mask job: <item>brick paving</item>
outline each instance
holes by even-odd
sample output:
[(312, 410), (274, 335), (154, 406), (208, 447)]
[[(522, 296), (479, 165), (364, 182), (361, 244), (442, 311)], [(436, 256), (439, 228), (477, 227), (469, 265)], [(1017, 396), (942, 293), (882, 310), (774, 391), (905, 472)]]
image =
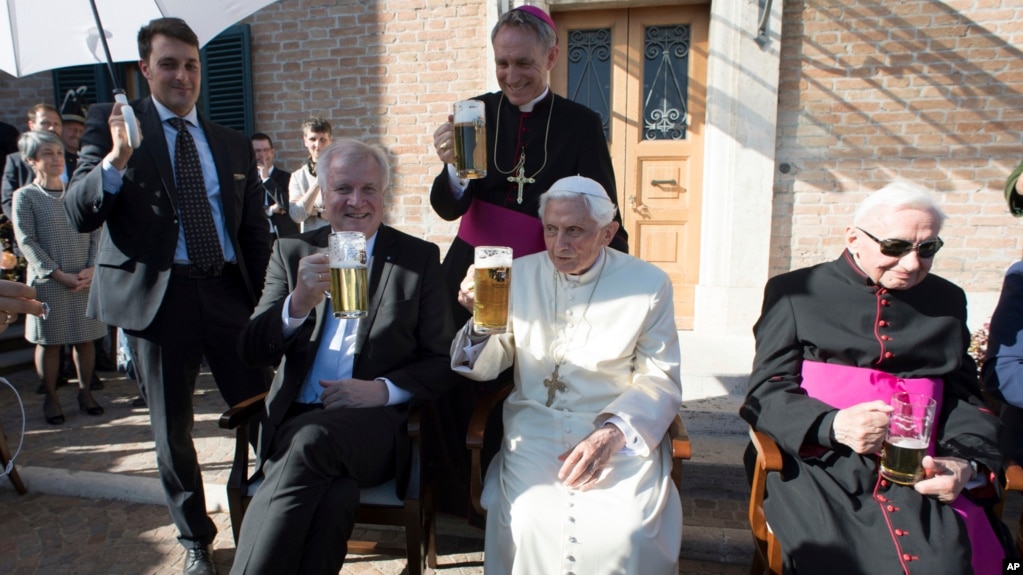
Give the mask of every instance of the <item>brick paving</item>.
[[(29, 495), (18, 496), (6, 478), (0, 478), (0, 573), (16, 575), (43, 574), (180, 574), (183, 556), (166, 509), (155, 501), (143, 503), (54, 494), (33, 489), (30, 472), (25, 474)], [(42, 419), (42, 396), (34, 394), (38, 381), (32, 369), (20, 369), (3, 375), (15, 386), (24, 402), (27, 416), (25, 444), (16, 464), (27, 470), (65, 470), (72, 472), (86, 471), (153, 480), (157, 477), (147, 410), (130, 406), (138, 391), (135, 383), (114, 372), (102, 374), (106, 388), (93, 394), (106, 409), (104, 416), (92, 417), (78, 412), (73, 385), (58, 390), (67, 420), (63, 426), (50, 426)], [(234, 441), (217, 427), (217, 419), (225, 407), (208, 373), (199, 378), (195, 398), (195, 442), (206, 484), (227, 482)], [(482, 575), (482, 532), (464, 525), (461, 521), (440, 516), (438, 530), (439, 575)], [(686, 529), (697, 529), (701, 526), (745, 529), (745, 513), (742, 501), (716, 500), (706, 493), (684, 498)], [(395, 575), (405, 572), (404, 557), (351, 555), (341, 573), (355, 575)], [(14, 451), (21, 433), (21, 413), (12, 390), (0, 383), (0, 420)], [(234, 544), (226, 511), (210, 514), (220, 530), (214, 544), (214, 559), (223, 573), (227, 573), (234, 558)], [(679, 572), (695, 575), (737, 575), (748, 572), (746, 566), (682, 560)], [(363, 528), (354, 535), (367, 539), (384, 540), (401, 536), (393, 530)]]

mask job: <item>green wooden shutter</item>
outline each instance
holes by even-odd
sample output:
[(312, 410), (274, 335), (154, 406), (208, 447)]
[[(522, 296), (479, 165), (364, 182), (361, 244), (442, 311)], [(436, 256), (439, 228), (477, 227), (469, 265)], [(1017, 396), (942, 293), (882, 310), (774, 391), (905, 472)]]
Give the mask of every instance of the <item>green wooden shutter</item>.
[(229, 28), (207, 43), (201, 52), (203, 75), (203, 89), (199, 104), (203, 115), (214, 122), (233, 128), (245, 134), (251, 134), (253, 130), (253, 99), (251, 81), (250, 31), (248, 25), (236, 25)]
[[(106, 66), (98, 64), (71, 67), (56, 69), (52, 72), (54, 91), (54, 105), (59, 109), (68, 90), (77, 88), (84, 85), (88, 88), (85, 98), (87, 104), (113, 101), (112, 91), (113, 87)], [(115, 73), (119, 75), (119, 81), (123, 83), (124, 71), (124, 64), (114, 64)]]

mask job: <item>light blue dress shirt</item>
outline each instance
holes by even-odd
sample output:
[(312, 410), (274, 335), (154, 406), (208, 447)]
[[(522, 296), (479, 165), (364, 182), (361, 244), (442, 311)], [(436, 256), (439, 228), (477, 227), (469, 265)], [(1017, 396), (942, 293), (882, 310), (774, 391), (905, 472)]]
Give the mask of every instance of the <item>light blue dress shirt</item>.
[[(227, 234), (219, 179), (210, 146), (203, 130), (199, 125), (197, 112), (194, 107), (183, 119), (187, 122), (189, 132), (194, 140), (200, 161), (214, 222), (226, 262), (237, 263), (235, 251)], [(177, 116), (153, 97), (152, 102), (158, 112), (168, 149), (172, 171), (175, 165), (175, 149), (178, 132), (167, 120)], [(123, 184), (124, 171), (117, 170), (105, 158), (102, 164), (104, 188), (105, 193), (118, 194)], [(178, 225), (178, 239), (173, 260), (177, 264), (191, 264), (187, 254), (184, 226)]]
[[(354, 367), (354, 350), (359, 324), (364, 318), (348, 319), (337, 318), (328, 310), (323, 319), (323, 336), (320, 341), (312, 366), (295, 401), (306, 404), (322, 403), (321, 395), (323, 390), (320, 381), (331, 381), (351, 378)], [(283, 334), (285, 339), (291, 337), (305, 321), (308, 316), (293, 319), (289, 314), (291, 294), (285, 300), (282, 312)], [(412, 397), (411, 393), (395, 385), (388, 378), (379, 377), (385, 384), (388, 390), (388, 406), (408, 402)], [(375, 246), (376, 234), (367, 240), (366, 246), (368, 265), (372, 267), (372, 256)]]

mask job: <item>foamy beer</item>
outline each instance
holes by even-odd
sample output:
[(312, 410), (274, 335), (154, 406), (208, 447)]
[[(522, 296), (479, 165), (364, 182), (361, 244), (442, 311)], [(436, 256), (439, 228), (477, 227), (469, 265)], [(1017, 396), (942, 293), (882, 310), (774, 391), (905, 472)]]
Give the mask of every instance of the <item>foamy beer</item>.
[(487, 157), (486, 148), (487, 142), (485, 112), (484, 102), (476, 100), (463, 100), (454, 103), (454, 144), (455, 166), (459, 178), (466, 179), (475, 179), (484, 178), (487, 173)]
[(913, 485), (923, 477), (922, 461), (928, 449), (936, 411), (936, 400), (924, 395), (905, 392), (897, 392), (892, 397), (891, 404), (894, 409), (890, 416), (888, 434), (883, 447), (881, 462), (881, 475), (893, 482), (906, 485)]
[(354, 318), (365, 317), (368, 312), (368, 284), (366, 242), (364, 234), (360, 232), (332, 232), (329, 237), (330, 275), (330, 293), (333, 313), (336, 318)]
[(473, 320), (473, 328), (475, 332), (485, 334), (499, 334), (507, 330), (509, 298), (513, 255), (510, 247), (479, 246), (475, 248), (475, 260)]

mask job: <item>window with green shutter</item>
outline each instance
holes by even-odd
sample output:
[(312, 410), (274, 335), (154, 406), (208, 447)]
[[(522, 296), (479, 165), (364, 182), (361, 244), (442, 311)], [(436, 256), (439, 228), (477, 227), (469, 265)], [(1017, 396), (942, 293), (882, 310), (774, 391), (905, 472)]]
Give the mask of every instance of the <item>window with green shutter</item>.
[[(250, 135), (253, 131), (253, 98), (251, 82), (250, 29), (248, 25), (236, 25), (227, 29), (212, 40), (199, 52), (203, 72), (200, 99), (197, 104), (201, 114), (210, 120)], [(112, 85), (106, 65), (86, 65), (53, 70), (54, 104), (59, 108), (67, 91), (82, 86), (88, 87), (85, 96), (87, 103), (113, 102)], [(114, 68), (119, 84), (123, 86), (127, 83), (136, 87), (134, 95), (129, 89), (130, 98), (141, 98), (148, 95), (148, 87), (135, 63), (115, 63)]]
[(235, 25), (225, 30), (207, 44), (201, 52), (203, 76), (203, 88), (199, 104), (200, 110), (205, 117), (219, 124), (233, 128), (245, 134), (251, 134), (253, 130), (253, 99), (251, 81), (250, 33), (248, 25)]

